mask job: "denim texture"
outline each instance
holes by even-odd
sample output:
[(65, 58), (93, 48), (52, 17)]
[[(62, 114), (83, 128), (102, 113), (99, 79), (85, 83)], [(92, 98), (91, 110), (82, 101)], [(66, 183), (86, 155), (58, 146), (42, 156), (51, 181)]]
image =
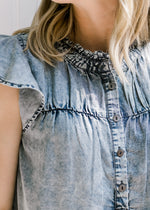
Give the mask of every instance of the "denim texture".
[[(150, 210), (150, 45), (149, 43), (140, 47), (130, 49), (130, 57), (137, 72), (132, 73), (123, 60), (123, 70), (130, 84), (121, 84), (120, 80), (115, 70), (112, 65), (109, 55), (101, 51), (92, 52), (84, 49), (77, 43), (66, 56), (63, 62), (57, 62), (55, 68), (49, 65), (35, 57), (30, 51), (22, 52), (26, 45), (28, 34), (20, 34), (11, 36), (7, 35), (0, 35), (0, 82), (13, 88), (19, 88), (19, 101), (21, 118), (23, 127), (19, 155), (13, 210)], [(71, 46), (71, 41), (66, 39), (57, 45), (61, 52)]]

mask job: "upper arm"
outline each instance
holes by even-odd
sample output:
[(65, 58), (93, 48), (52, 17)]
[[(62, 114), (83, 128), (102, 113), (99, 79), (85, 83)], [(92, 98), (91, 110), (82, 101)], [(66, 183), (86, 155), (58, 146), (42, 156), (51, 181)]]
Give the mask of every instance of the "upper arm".
[(0, 209), (11, 209), (14, 194), (14, 190), (16, 177), (16, 173), (18, 161), (18, 154), (22, 131), (22, 126), (20, 114), (19, 103), (19, 89), (15, 88), (12, 88), (5, 85), (0, 84)]

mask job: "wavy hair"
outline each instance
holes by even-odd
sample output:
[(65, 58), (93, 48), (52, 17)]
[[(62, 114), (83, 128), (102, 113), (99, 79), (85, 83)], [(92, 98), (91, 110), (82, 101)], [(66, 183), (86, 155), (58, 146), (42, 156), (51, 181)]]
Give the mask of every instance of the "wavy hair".
[[(35, 14), (30, 27), (24, 28), (16, 31), (11, 35), (15, 35), (19, 33), (29, 33), (28, 36), (26, 48), (24, 50), (30, 49), (33, 55), (43, 61), (44, 61), (50, 65), (54, 66), (56, 61), (63, 61), (63, 56), (68, 52), (60, 53), (55, 47), (55, 43), (69, 37), (68, 36), (73, 33), (75, 36), (75, 21), (73, 8), (73, 4), (58, 4), (49, 0), (42, 0), (40, 5), (38, 9)], [(150, 36), (149, 24), (150, 24), (149, 0), (119, 0), (119, 5), (117, 9), (115, 22), (112, 34), (110, 40), (108, 52), (114, 67), (118, 75), (122, 82), (127, 80), (122, 69), (122, 62), (123, 58), (124, 58), (129, 68), (133, 71), (135, 70), (132, 65), (129, 55), (129, 51), (131, 44), (136, 43), (139, 47), (143, 43), (149, 42)]]

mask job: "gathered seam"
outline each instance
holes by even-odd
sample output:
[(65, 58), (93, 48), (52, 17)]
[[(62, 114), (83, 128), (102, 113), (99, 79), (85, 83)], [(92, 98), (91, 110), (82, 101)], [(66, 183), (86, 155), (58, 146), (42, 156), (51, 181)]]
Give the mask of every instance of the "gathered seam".
[[(95, 118), (96, 119), (100, 120), (102, 118), (106, 119), (110, 119), (109, 116), (105, 115), (107, 116), (103, 116), (98, 114), (94, 114), (84, 111), (79, 111), (72, 108), (51, 108), (48, 110), (43, 109), (41, 112), (45, 113), (45, 112), (60, 111), (67, 111), (73, 113), (73, 112), (79, 114), (84, 115), (88, 117), (90, 117), (90, 116)], [(146, 110), (139, 112), (135, 114), (123, 116), (122, 114), (121, 117), (124, 118), (122, 119), (131, 117), (135, 118), (141, 115), (147, 113), (145, 112), (150, 112), (150, 109), (146, 109)]]

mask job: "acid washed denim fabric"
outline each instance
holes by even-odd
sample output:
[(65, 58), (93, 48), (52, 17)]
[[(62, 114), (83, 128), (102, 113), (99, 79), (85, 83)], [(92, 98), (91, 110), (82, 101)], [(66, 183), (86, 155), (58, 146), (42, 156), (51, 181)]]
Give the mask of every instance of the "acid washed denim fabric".
[(72, 46), (71, 50), (65, 57), (64, 62), (58, 62), (54, 68), (43, 61), (35, 57), (30, 50), (22, 52), (26, 45), (28, 34), (21, 33), (16, 35), (0, 35), (0, 82), (14, 88), (19, 88), (19, 99), (20, 111), (23, 127), (20, 148), (14, 200), (13, 205), (13, 210), (150, 210), (150, 44), (146, 44), (140, 47), (134, 47), (130, 49), (130, 57), (134, 66), (137, 71), (132, 72), (123, 60), (122, 65), (124, 73), (128, 80), (129, 84), (121, 82), (115, 70), (112, 65), (109, 54), (101, 51), (92, 52), (84, 49), (78, 44), (72, 45), (71, 40), (65, 39), (56, 45), (60, 51), (68, 49)]

